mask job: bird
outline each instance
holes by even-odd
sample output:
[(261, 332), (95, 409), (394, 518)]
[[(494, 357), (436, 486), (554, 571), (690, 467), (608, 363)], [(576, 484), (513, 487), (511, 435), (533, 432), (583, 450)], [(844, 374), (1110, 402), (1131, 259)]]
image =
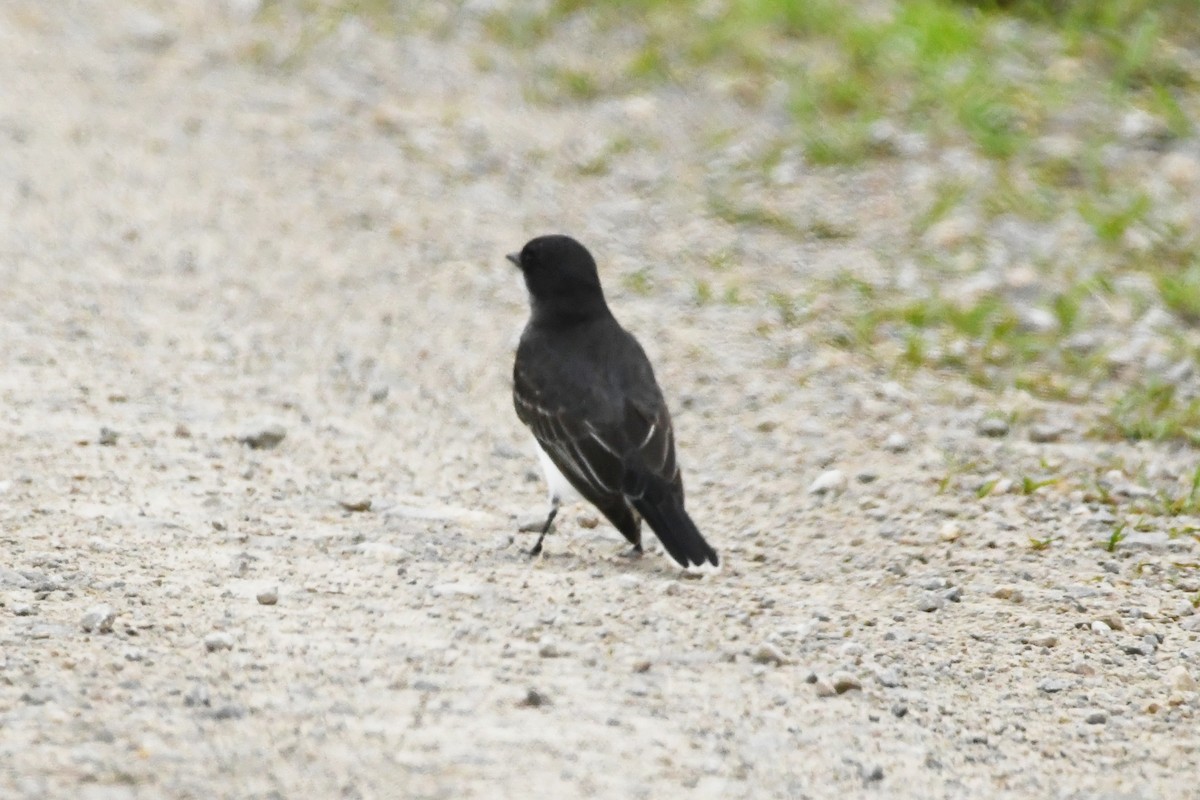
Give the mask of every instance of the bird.
[(672, 559), (686, 569), (720, 567), (719, 557), (687, 513), (681, 471), (677, 461), (671, 417), (651, 364), (638, 340), (621, 326), (608, 307), (593, 256), (583, 245), (569, 236), (559, 234), (534, 237), (518, 252), (505, 257), (520, 269), (529, 297), (531, 314), (518, 342), (513, 368), (513, 402), (518, 419), (532, 431), (548, 486), (550, 510), (530, 556), (538, 556), (561, 505), (580, 496), (596, 507), (632, 546), (630, 556), (642, 555), (641, 520), (645, 520)]

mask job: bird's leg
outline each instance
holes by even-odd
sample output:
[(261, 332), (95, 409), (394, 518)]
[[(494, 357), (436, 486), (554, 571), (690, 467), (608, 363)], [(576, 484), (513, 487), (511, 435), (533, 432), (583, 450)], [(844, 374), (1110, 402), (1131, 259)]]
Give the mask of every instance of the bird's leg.
[(618, 557), (630, 559), (636, 559), (641, 557), (644, 552), (642, 545), (638, 543), (629, 548), (618, 553)]
[(528, 554), (532, 557), (538, 556), (542, 552), (544, 539), (551, 527), (559, 509), (559, 502), (554, 500), (551, 509), (537, 541)]

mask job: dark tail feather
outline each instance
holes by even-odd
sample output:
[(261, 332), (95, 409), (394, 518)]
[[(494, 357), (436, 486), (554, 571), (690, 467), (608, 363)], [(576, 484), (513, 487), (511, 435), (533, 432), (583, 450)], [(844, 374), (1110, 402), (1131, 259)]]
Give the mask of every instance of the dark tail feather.
[(682, 501), (666, 482), (656, 476), (643, 475), (633, 482), (639, 491), (628, 493), (629, 498), (635, 508), (655, 533), (670, 556), (683, 567), (700, 566), (706, 563), (719, 567), (719, 559), (717, 553), (706, 541), (684, 509)]

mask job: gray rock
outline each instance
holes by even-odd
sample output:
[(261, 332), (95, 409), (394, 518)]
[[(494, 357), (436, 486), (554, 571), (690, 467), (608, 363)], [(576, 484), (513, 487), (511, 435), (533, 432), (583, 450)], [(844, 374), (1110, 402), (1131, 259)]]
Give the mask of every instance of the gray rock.
[(184, 704), (188, 707), (208, 707), (211, 703), (209, 691), (206, 685), (198, 682), (193, 684), (184, 695)]
[(246, 715), (245, 707), (232, 703), (226, 703), (212, 710), (208, 716), (215, 720), (225, 720), (238, 719)]
[(116, 445), (120, 434), (116, 431), (107, 427), (101, 427), (97, 441), (100, 446), (112, 446)]
[(894, 688), (900, 685), (901, 679), (899, 672), (895, 667), (888, 667), (886, 668), (878, 668), (875, 673), (875, 677), (879, 684), (887, 688)]
[(917, 609), (923, 612), (933, 612), (942, 608), (945, 602), (942, 596), (933, 593), (925, 592), (917, 599)]
[(1179, 624), (1182, 629), (1189, 632), (1196, 632), (1200, 633), (1200, 615), (1194, 615), (1180, 620)]
[(204, 639), (204, 646), (208, 652), (216, 652), (224, 650), (231, 650), (234, 643), (233, 637), (228, 633), (219, 631), (208, 634)]
[(254, 428), (238, 437), (239, 442), (246, 445), (252, 449), (272, 449), (279, 445), (286, 437), (286, 428), (278, 423), (268, 423)]
[(1093, 710), (1088, 712), (1085, 718), (1085, 723), (1095, 725), (1104, 724), (1108, 721), (1108, 716), (1106, 712), (1102, 710)]
[(1125, 549), (1132, 548), (1151, 550), (1168, 547), (1171, 543), (1170, 535), (1164, 531), (1134, 531), (1125, 535), (1117, 547)]
[(1070, 687), (1072, 682), (1058, 678), (1045, 678), (1038, 685), (1038, 689), (1045, 693), (1052, 694), (1060, 692)]
[(257, 593), (255, 598), (260, 605), (274, 606), (278, 603), (278, 587), (269, 587)]
[(99, 604), (89, 608), (82, 618), (80, 623), (83, 630), (90, 633), (108, 633), (112, 631), (117, 614), (113, 608), (106, 604)]
[(560, 649), (554, 640), (545, 639), (540, 642), (538, 653), (539, 657), (544, 658), (557, 658), (563, 656), (564, 652)]
[(0, 567), (0, 588), (8, 589), (13, 588), (26, 588), (30, 586), (31, 582), (29, 578), (16, 571)]
[(1150, 635), (1144, 637), (1139, 641), (1122, 647), (1123, 652), (1128, 655), (1139, 655), (1146, 656), (1153, 655), (1157, 649), (1157, 641), (1154, 636)]
[(35, 609), (33, 605), (25, 603), (17, 603), (12, 606), (12, 613), (16, 616), (31, 616), (35, 613)]
[(881, 781), (885, 774), (882, 766), (878, 765), (862, 766), (862, 772), (863, 780), (867, 783), (872, 783)]
[(1058, 441), (1061, 437), (1063, 431), (1060, 427), (1043, 423), (1032, 425), (1029, 431), (1029, 440), (1035, 443), (1050, 443)]
[(885, 441), (883, 446), (885, 450), (895, 453), (899, 453), (907, 451), (911, 445), (910, 440), (903, 433), (897, 432), (892, 432)]
[(998, 417), (990, 416), (982, 419), (976, 426), (977, 433), (982, 436), (993, 438), (998, 438), (1006, 436), (1009, 432), (1010, 428), (1008, 422)]

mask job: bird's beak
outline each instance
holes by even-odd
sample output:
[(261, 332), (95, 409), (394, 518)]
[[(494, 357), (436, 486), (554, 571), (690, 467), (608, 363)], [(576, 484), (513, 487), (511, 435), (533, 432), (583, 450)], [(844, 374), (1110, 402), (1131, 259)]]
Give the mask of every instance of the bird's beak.
[(509, 253), (504, 257), (519, 268), (521, 265), (521, 260), (520, 253)]

